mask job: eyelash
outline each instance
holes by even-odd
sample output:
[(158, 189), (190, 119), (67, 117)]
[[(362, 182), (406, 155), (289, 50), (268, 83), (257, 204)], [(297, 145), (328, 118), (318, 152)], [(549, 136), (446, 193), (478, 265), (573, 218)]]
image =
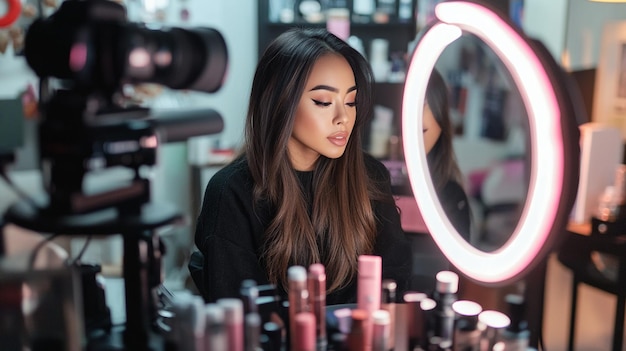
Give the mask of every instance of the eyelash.
[[(312, 99), (315, 104), (315, 105), (320, 106), (326, 107), (331, 105), (331, 103), (329, 102), (324, 102), (313, 99)], [(356, 106), (356, 102), (353, 102), (349, 103), (345, 103), (350, 107), (354, 107)]]

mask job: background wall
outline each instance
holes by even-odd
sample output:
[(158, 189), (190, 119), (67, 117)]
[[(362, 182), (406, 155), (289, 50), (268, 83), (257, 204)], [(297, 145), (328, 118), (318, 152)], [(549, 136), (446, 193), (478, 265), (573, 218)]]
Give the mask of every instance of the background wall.
[(528, 35), (542, 41), (554, 56), (567, 70), (574, 71), (597, 67), (598, 63), (602, 33), (605, 24), (609, 22), (626, 20), (626, 4), (599, 3), (586, 0), (524, 0), (524, 13), (523, 28)]

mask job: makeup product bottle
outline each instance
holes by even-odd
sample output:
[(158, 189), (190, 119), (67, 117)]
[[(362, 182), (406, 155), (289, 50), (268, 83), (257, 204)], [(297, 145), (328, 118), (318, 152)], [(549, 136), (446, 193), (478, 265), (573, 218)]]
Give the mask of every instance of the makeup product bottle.
[(295, 315), (294, 332), (292, 336), (293, 344), (292, 351), (316, 351), (316, 319), (314, 314), (310, 312), (300, 312)]
[(479, 315), (479, 323), (481, 323), (483, 328), (480, 344), (480, 350), (493, 350), (494, 346), (498, 341), (498, 334), (502, 330), (510, 325), (510, 318), (501, 312), (493, 310), (484, 310)]
[(368, 326), (370, 319), (370, 313), (364, 310), (358, 309), (353, 309), (351, 317), (352, 320), (350, 332), (347, 338), (348, 350), (352, 351), (361, 350), (371, 350), (371, 341), (369, 347), (366, 346), (366, 342), (368, 338), (367, 332)]
[(396, 296), (397, 284), (394, 280), (388, 279), (383, 279), (382, 285), (381, 309), (387, 311), (389, 315), (390, 322), (389, 329), (390, 329), (389, 336), (388, 344), (388, 349), (395, 349), (395, 331), (396, 309)]
[(259, 291), (255, 280), (247, 279), (242, 281), (240, 291), (240, 296), (242, 300), (244, 309), (244, 315), (247, 315), (249, 313), (258, 313), (257, 300), (259, 296)]
[[(422, 336), (421, 342), (418, 346), (424, 349), (428, 349), (429, 342), (435, 334), (434, 329), (435, 331), (436, 308), (437, 304), (436, 301), (430, 298), (426, 298), (420, 301), (421, 319), (422, 317), (421, 325), (422, 329), (421, 333), (423, 337)], [(440, 345), (443, 340), (440, 340), (439, 343)]]
[(352, 309), (345, 307), (347, 308), (340, 308), (333, 311), (333, 314), (337, 320), (337, 325), (340, 332), (344, 334), (348, 334), (351, 330), (352, 316)]
[(244, 351), (244, 325), (243, 302), (238, 298), (223, 298), (217, 300), (216, 303), (223, 308), (224, 312), (226, 333), (228, 346), (229, 351)]
[(452, 308), (452, 304), (457, 300), (456, 294), (458, 290), (458, 276), (456, 273), (449, 271), (442, 271), (436, 274), (436, 288), (433, 297), (437, 304), (434, 313), (434, 336), (437, 336), (441, 338), (445, 341), (447, 340), (452, 341), (454, 329), (454, 324), (455, 314)]
[(503, 345), (503, 351), (524, 351), (528, 349), (528, 346), (530, 333), (527, 322), (524, 317), (525, 313), (525, 304), (523, 296), (518, 294), (509, 294), (504, 298), (508, 306), (511, 322), (509, 326), (503, 329), (500, 336), (500, 341)]
[(244, 333), (245, 351), (263, 351), (261, 347), (261, 318), (259, 314), (255, 312), (251, 312), (244, 315)]
[(293, 333), (295, 326), (295, 317), (297, 313), (309, 311), (308, 305), (309, 295), (307, 287), (307, 269), (301, 266), (292, 266), (288, 268), (288, 281), (289, 289), (288, 293), (289, 305), (288, 312), (289, 310), (289, 331), (287, 333), (291, 349), (295, 348)]
[(418, 292), (406, 292), (403, 297), (406, 311), (406, 320), (404, 326), (398, 325), (398, 328), (401, 327), (407, 328), (408, 344), (410, 350), (412, 350), (421, 344), (424, 338), (424, 317), (420, 305), (421, 301), (428, 297), (426, 293)]
[(315, 315), (316, 327), (317, 350), (325, 351), (327, 347), (326, 322), (326, 279), (325, 268), (323, 264), (317, 263), (309, 266), (308, 279), (309, 305), (312, 313)]
[[(381, 302), (382, 260), (381, 256), (367, 255), (360, 255), (358, 261), (357, 299), (357, 308), (366, 311), (368, 318), (371, 318), (371, 314), (375, 311), (380, 309)], [(364, 329), (365, 335), (365, 351), (371, 350), (371, 323), (367, 322)]]
[(205, 305), (204, 311), (205, 319), (205, 344), (204, 351), (212, 351), (227, 350), (227, 336), (226, 334), (224, 309), (215, 303), (210, 303)]
[(478, 316), (482, 311), (482, 307), (476, 302), (465, 300), (460, 300), (452, 303), (452, 309), (455, 311), (456, 315), (455, 327), (453, 339), (453, 351), (479, 351), (481, 331), (478, 326)]
[(175, 345), (178, 350), (195, 350), (204, 348), (204, 331), (205, 327), (204, 308), (203, 298), (187, 293), (176, 294), (173, 300), (172, 310), (174, 317), (171, 319), (170, 344)]
[(391, 325), (390, 313), (386, 310), (377, 310), (372, 313), (372, 351), (385, 351), (394, 350), (390, 347)]

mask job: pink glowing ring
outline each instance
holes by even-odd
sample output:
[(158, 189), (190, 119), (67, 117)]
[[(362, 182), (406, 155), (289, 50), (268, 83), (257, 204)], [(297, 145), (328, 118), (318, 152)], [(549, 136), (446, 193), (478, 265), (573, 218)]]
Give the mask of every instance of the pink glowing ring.
[(0, 18), (0, 28), (7, 27), (14, 23), (19, 17), (21, 13), (21, 4), (20, 0), (6, 0), (8, 7), (6, 14)]
[[(563, 92), (557, 89), (553, 72), (547, 69), (554, 67), (545, 63), (553, 58), (545, 55), (540, 59), (536, 45), (494, 11), (476, 1), (451, 0), (440, 3), (435, 8), (436, 20), (423, 29), (410, 62), (404, 91), (402, 115), (403, 144), (410, 181), (419, 209), (434, 240), (451, 263), (470, 279), (493, 285), (503, 284), (519, 277), (530, 269), (547, 250), (556, 228), (566, 222), (571, 201), (563, 201), (565, 191), (576, 193), (572, 183), (564, 179), (564, 169), (576, 163), (575, 157), (569, 157), (571, 138), (563, 130), (571, 130), (562, 125), (562, 115), (570, 112), (563, 110)], [(489, 45), (506, 66), (520, 91), (528, 113), (530, 131), (531, 171), (527, 198), (519, 222), (507, 243), (494, 252), (483, 252), (472, 246), (459, 235), (450, 222), (440, 204), (432, 183), (428, 169), (422, 131), (422, 114), (427, 82), (438, 58), (447, 46), (461, 36), (464, 30), (477, 36)]]

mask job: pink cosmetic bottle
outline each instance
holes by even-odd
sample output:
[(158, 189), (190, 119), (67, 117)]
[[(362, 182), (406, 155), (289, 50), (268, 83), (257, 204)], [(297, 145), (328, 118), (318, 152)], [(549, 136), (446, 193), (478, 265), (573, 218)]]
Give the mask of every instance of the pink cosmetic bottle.
[(289, 342), (291, 349), (295, 349), (295, 340), (294, 336), (295, 324), (295, 318), (298, 313), (303, 312), (309, 312), (308, 304), (309, 300), (309, 295), (307, 285), (307, 270), (302, 266), (292, 266), (288, 268), (288, 281), (289, 289), (288, 293), (289, 299)]
[(368, 318), (368, 322), (365, 326), (364, 334), (365, 334), (365, 346), (363, 350), (368, 351), (372, 349), (372, 327), (371, 318), (373, 312), (380, 309), (381, 305), (382, 277), (382, 259), (380, 256), (366, 255), (360, 255), (358, 261), (357, 303), (357, 308), (367, 312)]
[(292, 351), (316, 351), (316, 319), (314, 314), (310, 312), (301, 312), (296, 314), (295, 318), (293, 338), (293, 344)]
[(217, 304), (223, 308), (228, 348), (229, 351), (244, 351), (244, 324), (243, 303), (241, 299), (237, 298), (221, 298), (216, 301)]
[(311, 312), (315, 315), (316, 325), (317, 347), (318, 350), (326, 350), (327, 346), (326, 323), (326, 277), (324, 265), (318, 263), (310, 265), (308, 275), (309, 304)]

